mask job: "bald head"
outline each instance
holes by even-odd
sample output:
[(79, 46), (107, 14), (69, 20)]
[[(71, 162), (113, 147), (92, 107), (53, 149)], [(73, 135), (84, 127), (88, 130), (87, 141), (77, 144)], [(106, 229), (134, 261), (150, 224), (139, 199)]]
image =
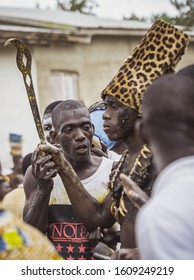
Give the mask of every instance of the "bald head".
[(194, 108), (193, 110), (194, 102), (194, 80), (185, 75), (169, 74), (157, 79), (148, 89), (144, 96), (143, 103), (143, 114), (142, 119), (141, 134), (144, 140), (149, 146), (153, 154), (153, 162), (158, 173), (167, 165), (176, 160), (187, 156), (194, 155)]
[(185, 67), (180, 69), (176, 74), (181, 75), (187, 76), (194, 79), (194, 64), (190, 64), (192, 65), (189, 65)]
[[(57, 129), (58, 125), (58, 120), (62, 112), (75, 109), (86, 108), (88, 110), (87, 108), (82, 102), (75, 100), (66, 100), (62, 102), (61, 102), (53, 109), (52, 114), (52, 122), (55, 129)], [(89, 115), (89, 111), (88, 111), (88, 115)]]
[(159, 78), (150, 86), (145, 94), (143, 101), (143, 117), (147, 124), (156, 127), (159, 129), (167, 128), (172, 130), (180, 128), (187, 127), (194, 130), (194, 108), (193, 110), (194, 102), (194, 80), (189, 77), (184, 75), (169, 74)]

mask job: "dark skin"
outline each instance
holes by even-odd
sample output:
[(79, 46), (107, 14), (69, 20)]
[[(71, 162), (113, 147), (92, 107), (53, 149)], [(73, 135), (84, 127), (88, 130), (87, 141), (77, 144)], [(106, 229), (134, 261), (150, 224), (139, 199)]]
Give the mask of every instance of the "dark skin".
[(53, 140), (50, 136), (50, 131), (54, 130), (53, 129), (52, 122), (51, 113), (48, 113), (44, 114), (42, 122), (44, 133), (46, 139), (48, 143), (53, 144), (54, 144), (53, 141)]
[[(62, 149), (62, 151), (56, 147), (48, 145), (39, 145), (34, 156), (33, 168), (32, 172), (36, 175), (39, 187), (34, 190), (35, 197), (30, 189), (28, 190), (27, 181), (25, 185), (27, 200), (25, 205), (24, 214), (24, 218), (32, 223), (44, 232), (46, 232), (47, 223), (48, 203), (52, 187), (52, 179), (56, 174), (58, 172), (63, 182), (75, 212), (89, 231), (94, 229), (99, 225), (104, 228), (104, 223), (110, 227), (114, 222), (110, 212), (110, 207), (105, 207), (86, 191), (80, 181), (94, 174), (101, 162), (102, 158), (91, 154), (91, 147), (93, 132), (93, 128), (90, 119), (88, 110), (85, 107), (77, 109), (62, 111), (55, 127), (55, 134), (53, 131), (51, 134), (55, 144), (59, 144)], [(46, 155), (42, 156), (42, 151), (46, 152)], [(79, 204), (81, 200), (83, 204)]]
[[(171, 75), (161, 77), (152, 84), (146, 93), (143, 100), (143, 116), (139, 128), (139, 133), (144, 140), (150, 147), (154, 155), (153, 162), (157, 174), (161, 173), (163, 169), (177, 160), (187, 157), (194, 156), (194, 142), (193, 144), (194, 134), (193, 126), (194, 120), (193, 105), (194, 99), (193, 90), (194, 84), (193, 79), (188, 79), (187, 77), (170, 74)], [(137, 191), (132, 186), (132, 193), (130, 190), (129, 182), (123, 177), (125, 184), (125, 189), (128, 193), (130, 198), (131, 196), (135, 190), (135, 196), (138, 197)], [(164, 232), (164, 237), (167, 238), (165, 232), (168, 233), (161, 225), (161, 231)], [(181, 234), (178, 229), (178, 233), (172, 232), (172, 235)], [(186, 193), (183, 199), (187, 199)], [(164, 118), (164, 116), (168, 116), (168, 118)], [(166, 245), (162, 243), (161, 246)], [(158, 250), (160, 250), (157, 245)]]
[(10, 183), (3, 179), (0, 179), (0, 201), (2, 201), (5, 195), (11, 191), (12, 189)]
[[(149, 198), (145, 192), (132, 180), (129, 177), (124, 174), (120, 174), (120, 180), (121, 180), (124, 191), (128, 198), (137, 209), (141, 208), (147, 201)], [(111, 259), (128, 260), (136, 260), (140, 258), (139, 255), (138, 248), (121, 248), (120, 250), (116, 250), (113, 254), (111, 258)]]
[[(66, 156), (68, 160), (71, 164), (79, 177), (79, 165), (78, 165), (72, 161), (72, 156), (67, 153), (71, 154), (71, 150), (65, 151), (64, 143), (67, 142), (63, 140), (66, 133), (66, 125), (63, 125), (63, 123), (67, 119), (65, 115), (63, 122), (57, 123), (57, 127), (54, 128), (57, 133), (55, 139), (59, 142), (61, 147), (63, 147), (63, 154), (56, 151), (52, 147), (46, 146), (39, 146), (39, 149), (48, 153), (52, 154), (52, 157), (55, 162), (57, 169), (63, 181), (67, 191), (72, 204), (76, 213), (84, 223), (88, 230), (92, 230), (98, 227), (104, 228), (109, 227), (114, 220), (110, 212), (110, 207), (113, 201), (110, 193), (107, 197), (102, 204), (101, 204), (94, 200), (79, 183), (76, 177), (75, 182), (74, 180), (75, 176), (71, 174), (72, 170), (67, 172), (69, 168), (65, 162), (64, 155)], [(142, 143), (136, 137), (134, 129), (134, 124), (131, 120), (131, 114), (127, 115), (128, 110), (119, 104), (120, 103), (114, 104), (114, 102), (112, 107), (117, 109), (116, 114), (109, 113), (113, 119), (113, 126), (118, 127), (118, 131), (119, 132), (115, 133), (116, 137), (123, 137), (127, 143), (136, 143), (136, 145), (130, 146), (131, 158), (130, 165), (132, 168), (134, 160), (142, 147)], [(126, 218), (123, 224), (127, 230), (133, 228), (134, 224), (134, 221), (131, 222), (129, 227), (128, 223), (128, 219)], [(130, 234), (131, 234), (130, 239), (131, 244), (129, 246), (134, 247), (134, 232), (129, 230)], [(108, 115), (106, 115), (107, 111), (104, 116), (106, 119), (106, 127), (110, 127), (109, 121), (111, 121), (111, 117)], [(83, 207), (80, 207), (80, 203), (78, 203), (80, 197), (82, 197)], [(126, 131), (127, 126), (129, 128), (128, 132), (132, 133), (130, 137), (127, 136)], [(120, 115), (124, 118), (124, 122), (120, 123)], [(128, 241), (129, 237), (127, 236), (126, 240)], [(122, 125), (122, 129), (120, 129), (121, 123)], [(109, 110), (112, 110), (111, 105)], [(74, 189), (72, 186), (74, 182)], [(112, 140), (117, 140), (116, 138)], [(137, 119), (137, 116), (134, 118)], [(113, 131), (115, 132), (115, 128)]]
[[(131, 160), (129, 164), (132, 166), (135, 159), (139, 151), (142, 146), (142, 142), (138, 143), (139, 138), (136, 137), (134, 130), (134, 120), (136, 120), (137, 116), (132, 115), (130, 111), (119, 104), (119, 102), (112, 102), (111, 100), (109, 108), (106, 103), (107, 108), (105, 113), (103, 117), (105, 121), (105, 126), (107, 127), (106, 131), (105, 131), (110, 139), (113, 140), (125, 139), (125, 143), (127, 144), (131, 142), (133, 143), (137, 143), (137, 145), (133, 145), (131, 152)], [(108, 215), (107, 217), (103, 214), (105, 213), (109, 215), (109, 211), (107, 211), (112, 203), (111, 195), (106, 198), (101, 207), (95, 207), (93, 213), (92, 210), (92, 205), (89, 211), (102, 220), (103, 220), (103, 227), (110, 227), (108, 221), (110, 218)], [(114, 138), (110, 138), (107, 132), (109, 123), (109, 121), (112, 121), (112, 127), (113, 127), (112, 131), (114, 134)], [(102, 222), (97, 218), (93, 219), (93, 227), (94, 229), (97, 224), (99, 229), (100, 225)], [(123, 229), (122, 233), (125, 233), (125, 229), (129, 227), (128, 223), (128, 219), (126, 217), (123, 224)], [(133, 231), (129, 230), (131, 236), (130, 240), (133, 240), (131, 246), (133, 246), (134, 242), (134, 236)], [(109, 236), (107, 236), (106, 232), (103, 232), (104, 238), (109, 241)], [(134, 221), (132, 221), (130, 227), (130, 228), (134, 226)], [(89, 237), (95, 239), (95, 236), (92, 235)], [(126, 241), (127, 243), (129, 239), (127, 236)], [(127, 135), (131, 134), (130, 139)], [(106, 211), (104, 213), (104, 207)], [(114, 218), (112, 217), (111, 221)], [(75, 201), (76, 199), (74, 195)]]
[(13, 171), (14, 172), (9, 175), (10, 179), (10, 181), (12, 189), (13, 189), (17, 188), (19, 184), (23, 183), (23, 179), (22, 164), (23, 159), (22, 156), (13, 156), (13, 160), (14, 166), (12, 169)]
[[(24, 179), (24, 189), (26, 198), (25, 201), (23, 213), (23, 220), (34, 226), (40, 230), (44, 233), (46, 233), (48, 222), (47, 215), (48, 217), (48, 205), (50, 197), (51, 192), (53, 187), (53, 182), (52, 177), (56, 176), (56, 172), (51, 172), (49, 178), (45, 179), (46, 173), (46, 169), (44, 168), (45, 164), (50, 165), (51, 156), (49, 154), (43, 158), (39, 158), (39, 154), (36, 148), (32, 156), (32, 164), (27, 170)], [(43, 117), (42, 123), (45, 137), (49, 143), (53, 143), (50, 137), (50, 133), (53, 129), (52, 124), (51, 113), (46, 113)], [(40, 208), (41, 210), (41, 216), (40, 213)]]
[(0, 201), (2, 201), (4, 196), (9, 192), (12, 190), (12, 189), (11, 185), (9, 181), (9, 177), (7, 176), (2, 175), (2, 171), (1, 162), (0, 164)]
[(139, 209), (140, 208), (146, 203), (149, 198), (147, 194), (143, 191), (142, 190), (136, 183), (127, 176), (124, 174), (120, 174), (120, 176), (119, 176), (122, 183), (123, 187), (125, 193), (129, 199), (133, 204), (134, 205)]
[[(117, 141), (121, 140), (122, 141), (127, 145), (128, 149), (134, 149), (131, 151), (138, 151), (141, 144), (138, 137), (135, 134), (134, 126), (135, 122), (138, 118), (138, 116), (134, 111), (134, 110), (128, 108), (122, 104), (115, 98), (111, 96), (107, 96), (105, 99), (105, 103), (106, 109), (103, 115), (104, 124), (103, 125), (105, 134), (106, 133), (110, 140)], [(137, 145), (133, 146), (129, 144), (133, 141), (133, 140), (135, 138)]]
[[(109, 139), (119, 141), (117, 140), (122, 140), (126, 145), (128, 149), (129, 154), (129, 158), (128, 167), (130, 171), (133, 166), (134, 162), (142, 147), (144, 143), (140, 139), (136, 132), (135, 127), (136, 123), (139, 118), (137, 113), (135, 113), (133, 109), (128, 108), (122, 104), (115, 98), (111, 96), (108, 96), (105, 98), (106, 110), (103, 116), (104, 122), (104, 130), (109, 138)], [(121, 217), (121, 233), (120, 231), (121, 247), (124, 248), (134, 248), (136, 245), (134, 229), (135, 217), (132, 218), (130, 214), (130, 210), (129, 210), (125, 217)], [(130, 209), (130, 208), (131, 202), (125, 196), (125, 203), (126, 209)]]
[[(72, 115), (68, 116), (64, 115), (55, 128), (57, 134), (52, 133), (55, 139), (55, 143), (58, 143), (63, 149), (63, 153), (57, 152), (52, 147), (46, 146), (40, 146), (39, 149), (51, 154), (56, 166), (56, 168), (50, 165), (51, 158), (45, 158), (45, 163), (37, 162), (38, 164), (36, 170), (43, 168), (44, 172), (40, 177), (39, 186), (42, 182), (41, 179), (48, 180), (58, 172), (59, 173), (66, 188), (69, 197), (73, 206), (75, 213), (79, 216), (80, 220), (84, 223), (88, 230), (91, 231), (98, 227), (103, 228), (109, 228), (115, 221), (110, 212), (110, 207), (112, 203), (112, 198), (111, 194), (106, 197), (102, 204), (98, 203), (84, 188), (80, 183), (78, 179), (84, 179), (84, 176), (90, 176), (91, 169), (87, 169), (87, 173), (85, 175), (83, 167), (87, 167), (91, 165), (91, 154), (86, 163), (87, 164), (83, 166), (83, 159), (80, 165), (78, 161), (79, 156), (85, 156), (83, 155), (75, 154), (75, 158), (72, 153), (72, 146), (66, 147), (67, 142), (72, 145), (72, 138), (71, 131), (74, 131), (74, 126), (76, 127), (74, 123), (64, 123)], [(120, 123), (120, 117), (113, 118), (113, 125), (118, 122), (118, 133), (119, 137), (122, 137), (122, 132), (126, 143), (130, 143), (131, 141), (136, 144), (131, 151), (136, 152), (133, 159), (131, 159), (131, 168), (136, 155), (137, 155), (142, 144), (135, 141), (136, 137), (132, 123), (128, 123), (127, 120), (131, 120), (130, 116), (127, 115), (127, 110), (118, 104), (112, 106), (116, 106), (118, 115), (124, 117), (124, 122)], [(46, 202), (44, 208), (45, 214), (40, 217), (37, 217), (40, 221), (39, 225), (44, 225), (44, 231), (46, 227), (47, 206), (51, 190), (48, 190), (48, 193), (44, 192), (45, 197), (41, 192), (41, 197), (37, 194), (35, 199), (39, 198), (38, 202), (42, 205), (42, 200)], [(67, 164), (64, 159), (64, 154), (80, 178), (77, 178), (71, 169), (67, 168)], [(130, 241), (134, 242), (134, 238), (133, 231), (130, 231)], [(130, 132), (132, 136), (129, 139), (126, 134), (126, 128), (129, 127), (128, 133)], [(84, 123), (85, 131), (87, 131), (89, 123)], [(79, 135), (78, 139), (85, 141), (81, 132), (81, 138)], [(87, 146), (86, 142), (83, 142), (85, 146), (82, 148), (86, 150)], [(80, 207), (80, 196), (83, 203), (81, 208)], [(92, 134), (88, 138), (91, 144)], [(129, 227), (133, 229), (133, 220)], [(126, 221), (126, 227), (128, 227), (128, 223)], [(111, 118), (107, 117), (105, 118), (108, 120)], [(75, 188), (71, 188), (73, 184)], [(36, 216), (34, 212), (34, 214), (30, 216)], [(80, 121), (80, 114), (78, 118)], [(66, 134), (70, 134), (67, 137)], [(42, 195), (41, 204), (40, 201)], [(38, 214), (39, 211), (35, 212)], [(79, 129), (78, 131), (80, 135)]]
[[(140, 151), (144, 143), (136, 132), (136, 127), (139, 120), (138, 113), (131, 109), (125, 106), (121, 103), (115, 98), (107, 95), (105, 99), (106, 110), (103, 116), (104, 122), (104, 130), (110, 140), (118, 141), (121, 140), (125, 143), (128, 149), (129, 154), (128, 165), (127, 167), (129, 171), (132, 169), (134, 162)], [(137, 207), (135, 211), (134, 204), (135, 201), (135, 208), (138, 202), (138, 201), (129, 200), (127, 196), (124, 195), (125, 208), (129, 211), (125, 215), (125, 217), (121, 216), (120, 222), (121, 228), (120, 232), (121, 248), (129, 248), (121, 252), (121, 254), (117, 252), (113, 255), (113, 259), (117, 259), (121, 257), (121, 259), (128, 259), (130, 255), (130, 259), (134, 259), (138, 258), (137, 255), (135, 235), (135, 231), (134, 229), (135, 223), (135, 219), (138, 209)], [(99, 238), (99, 228), (94, 232), (92, 234), (93, 238)], [(131, 215), (131, 206), (133, 209), (134, 215)], [(152, 184), (152, 182), (149, 183)]]
[[(170, 163), (176, 160), (187, 156), (194, 155), (194, 149), (193, 140), (194, 134), (193, 123), (194, 115), (193, 106), (194, 98), (192, 89), (194, 85), (192, 76), (184, 70), (182, 75), (177, 73), (176, 75), (170, 74), (162, 77), (153, 84), (147, 91), (143, 101), (144, 108), (142, 121), (140, 122), (139, 132), (144, 141), (148, 143), (153, 152), (154, 155), (156, 155), (153, 159), (154, 165), (158, 174)], [(164, 115), (168, 116), (168, 122), (164, 116)], [(156, 127), (160, 127), (160, 129), (156, 129)], [(152, 105), (156, 103), (156, 106)]]
[[(105, 228), (110, 227), (113, 222), (113, 218), (110, 214), (110, 207), (112, 203), (112, 199), (111, 195), (107, 196), (102, 205), (96, 201), (88, 194), (80, 183), (77, 179), (74, 182), (75, 176), (70, 176), (71, 172), (67, 172), (67, 167), (63, 157), (58, 152), (54, 151), (52, 147), (46, 146), (40, 146), (39, 149), (51, 154), (54, 160), (56, 165), (56, 169), (60, 175), (63, 181), (65, 186), (74, 209), (76, 213), (84, 223), (88, 230), (92, 230), (98, 227)], [(105, 126), (108, 128), (105, 130), (111, 130), (109, 129), (111, 122), (109, 121), (113, 120), (114, 127), (118, 127), (117, 133), (115, 133), (115, 129), (113, 130), (115, 134), (116, 138), (112, 140), (118, 140), (120, 136), (125, 139), (126, 144), (132, 143), (136, 143), (136, 145), (130, 146), (129, 152), (131, 152), (131, 160), (129, 164), (133, 165), (134, 160), (139, 152), (140, 148), (142, 147), (142, 143), (136, 137), (134, 129), (134, 119), (136, 120), (138, 116), (134, 116), (127, 108), (125, 108), (117, 102), (115, 105), (112, 101), (110, 108), (110, 115), (106, 115), (108, 110), (105, 113), (106, 122)], [(64, 137), (64, 133), (67, 133), (66, 129), (66, 125), (63, 126), (63, 122), (57, 123), (57, 127), (54, 128), (57, 132), (55, 139), (63, 148), (63, 156), (65, 155), (71, 164), (79, 177), (79, 164), (77, 164), (77, 155), (76, 158), (76, 162), (72, 161), (71, 150), (65, 151), (65, 147), (63, 143), (67, 143), (63, 141)], [(123, 223), (123, 233), (124, 233), (129, 229), (133, 229), (134, 225), (134, 221), (131, 221), (130, 226), (129, 226), (127, 217)], [(133, 247), (135, 242), (133, 230), (129, 230), (130, 234), (130, 239), (127, 235), (126, 241), (130, 240), (130, 247)], [(84, 207), (80, 209), (80, 205), (78, 202), (81, 196)], [(112, 108), (115, 109), (116, 107), (116, 115), (111, 113)], [(131, 133), (130, 137), (127, 136), (126, 131), (127, 129), (127, 133)], [(121, 116), (125, 120), (121, 122)], [(72, 188), (73, 182), (76, 187)], [(48, 171), (51, 167), (49, 166)], [(82, 171), (82, 176), (84, 174)], [(69, 129), (68, 124), (67, 127)], [(56, 156), (58, 153), (58, 157)]]
[[(152, 84), (146, 93), (143, 100), (143, 116), (138, 128), (139, 134), (146, 144), (149, 145), (154, 155), (153, 162), (155, 169), (157, 175), (167, 166), (171, 163), (179, 159), (189, 156), (194, 155), (194, 149), (193, 140), (194, 136), (193, 123), (194, 118), (193, 109), (194, 96), (192, 90), (194, 85), (192, 80), (180, 76), (172, 75), (162, 77)], [(123, 173), (120, 177), (124, 186), (124, 190), (129, 199), (140, 208), (148, 199), (142, 191), (128, 178)], [(111, 259), (128, 259), (128, 251), (122, 251), (120, 252), (115, 252)], [(168, 116), (168, 118), (164, 118), (164, 116)]]
[(122, 141), (120, 140), (116, 142), (116, 143), (110, 150), (115, 152), (120, 155), (122, 155), (122, 153), (127, 149), (127, 145)]

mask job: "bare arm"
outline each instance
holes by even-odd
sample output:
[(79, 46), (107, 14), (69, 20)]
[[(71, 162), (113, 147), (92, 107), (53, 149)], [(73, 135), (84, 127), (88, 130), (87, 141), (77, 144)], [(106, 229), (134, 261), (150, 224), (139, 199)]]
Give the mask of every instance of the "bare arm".
[(56, 165), (56, 167), (65, 187), (73, 208), (76, 214), (79, 218), (84, 224), (89, 231), (93, 230), (99, 227), (103, 228), (112, 226), (115, 221), (110, 211), (110, 207), (113, 201), (111, 195), (109, 195), (104, 199), (103, 203), (99, 203), (94, 197), (89, 194), (82, 184), (80, 180), (74, 170), (70, 164), (65, 158), (63, 154), (60, 150), (53, 146), (49, 145), (40, 145), (39, 149), (47, 153), (51, 154), (54, 161)]
[[(50, 195), (53, 185), (52, 175), (56, 174), (56, 170), (54, 174), (53, 170), (50, 164), (46, 165), (50, 160), (50, 156), (43, 157), (38, 159), (38, 154), (36, 150), (33, 155), (32, 166), (29, 167), (24, 178), (24, 189), (26, 198), (25, 201), (23, 213), (23, 220), (37, 228), (44, 233), (46, 233), (48, 222), (48, 208)], [(48, 165), (51, 169), (49, 171)]]

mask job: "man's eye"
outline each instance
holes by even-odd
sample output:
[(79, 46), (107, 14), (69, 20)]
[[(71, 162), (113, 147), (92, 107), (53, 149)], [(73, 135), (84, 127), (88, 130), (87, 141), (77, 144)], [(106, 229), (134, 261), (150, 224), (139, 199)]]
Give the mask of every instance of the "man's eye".
[(112, 106), (113, 109), (117, 109), (118, 107), (119, 106), (115, 103), (113, 103)]
[(70, 133), (73, 129), (70, 127), (66, 127), (64, 131), (67, 133)]
[(51, 126), (44, 126), (44, 130), (46, 131), (50, 131), (51, 130)]
[(105, 101), (104, 103), (104, 110), (106, 110), (108, 106), (108, 105)]
[(84, 125), (83, 128), (83, 130), (88, 131), (91, 129), (91, 125), (87, 124), (89, 125)]

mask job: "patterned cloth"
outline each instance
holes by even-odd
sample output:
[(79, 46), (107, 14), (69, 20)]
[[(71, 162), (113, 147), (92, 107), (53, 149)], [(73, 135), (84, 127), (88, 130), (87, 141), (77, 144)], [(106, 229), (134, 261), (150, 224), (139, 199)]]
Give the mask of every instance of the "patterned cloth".
[(88, 238), (89, 233), (83, 223), (81, 223), (74, 213), (71, 205), (49, 205), (49, 221), (48, 235), (51, 240), (55, 246), (58, 253), (62, 255), (65, 260), (89, 260), (94, 258), (92, 253), (93, 249), (90, 242)]
[[(55, 246), (57, 251), (66, 260), (89, 260), (93, 259), (93, 247), (91, 243), (88, 238), (89, 233), (84, 225), (78, 218), (75, 214), (72, 207), (65, 189), (62, 182), (59, 183), (57, 176), (55, 180), (54, 186), (51, 195), (49, 204), (48, 221), (49, 226), (48, 227), (47, 234), (49, 238)], [(81, 181), (85, 188), (97, 201), (102, 202), (106, 196), (108, 192), (107, 186), (109, 179), (109, 175), (111, 172), (113, 161), (104, 157), (101, 164), (93, 175), (86, 179)]]
[(15, 216), (10, 212), (3, 209), (0, 204), (0, 260), (57, 260), (61, 260), (61, 257), (57, 253), (51, 242), (39, 231), (33, 227), (20, 220), (17, 216)]

